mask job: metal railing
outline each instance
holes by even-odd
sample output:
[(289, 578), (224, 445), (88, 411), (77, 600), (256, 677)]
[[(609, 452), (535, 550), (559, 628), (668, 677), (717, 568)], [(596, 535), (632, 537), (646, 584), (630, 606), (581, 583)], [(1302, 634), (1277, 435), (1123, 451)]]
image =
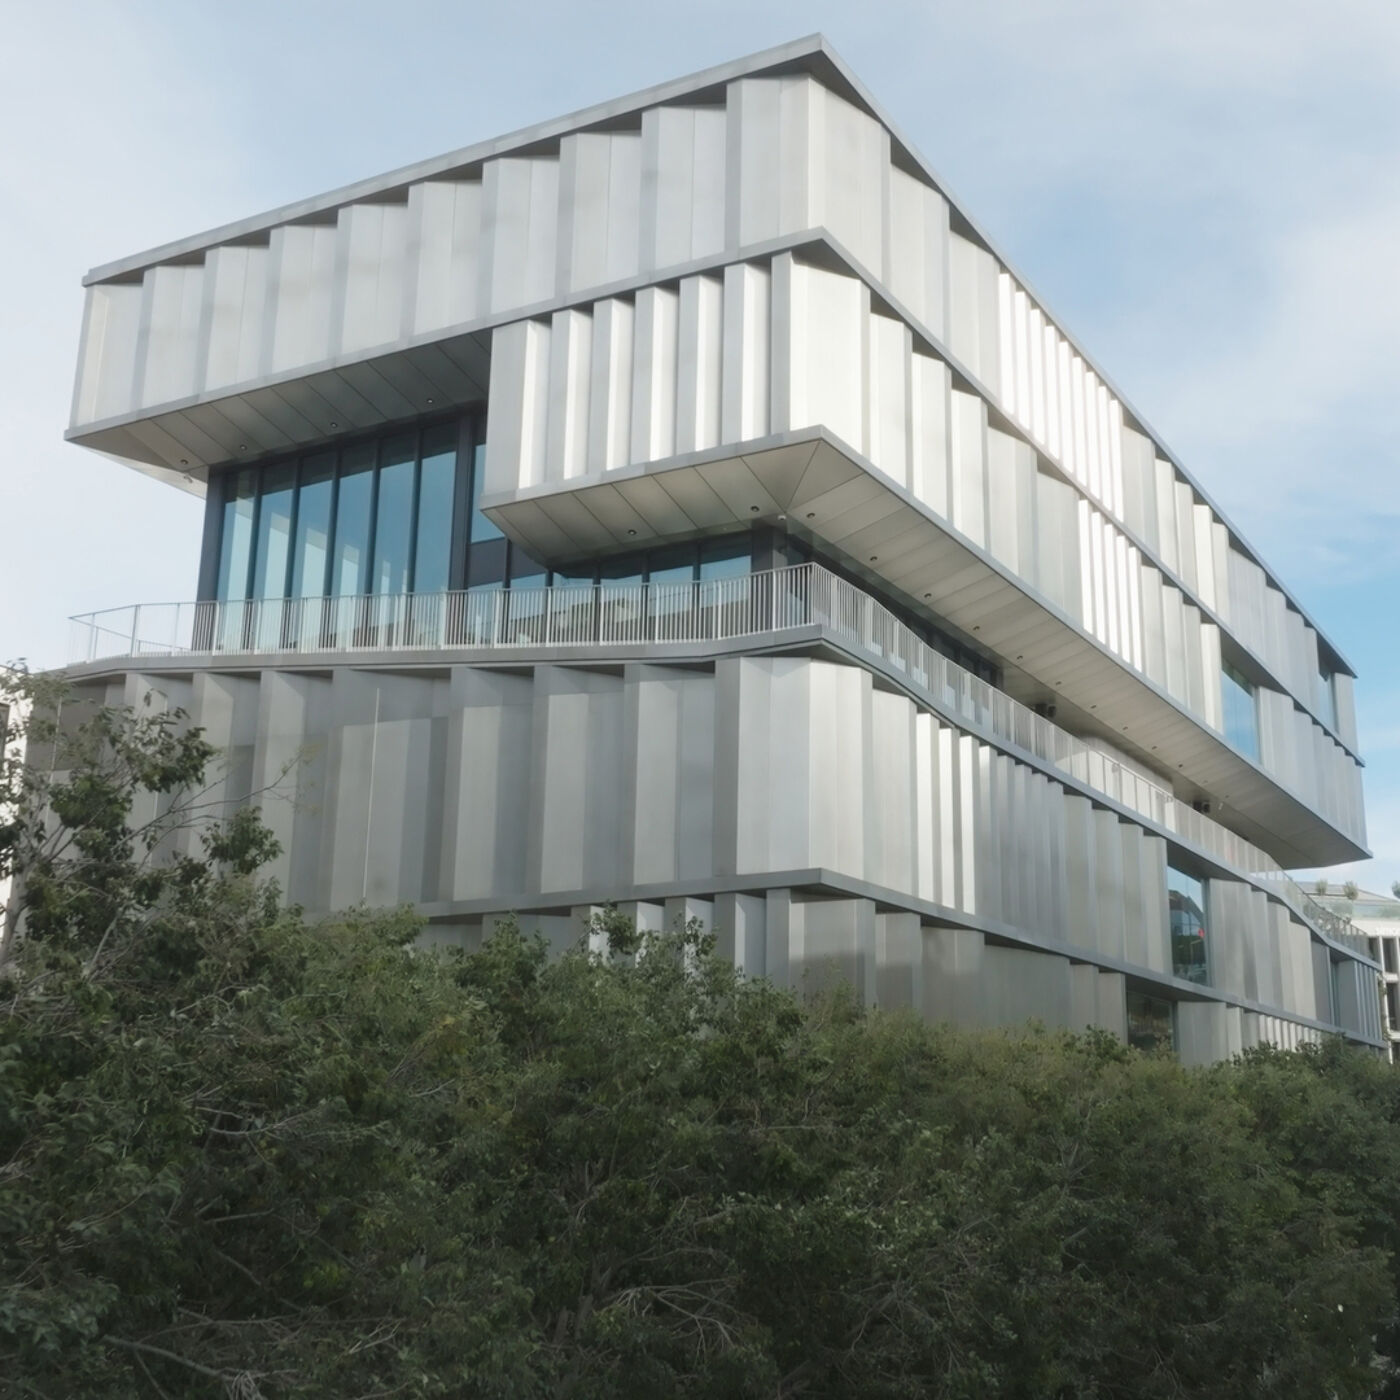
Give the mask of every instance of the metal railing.
[(1352, 950), (1369, 957), (1367, 940), (1348, 920), (1316, 902), (1266, 853), (1134, 770), (1069, 733), (942, 655), (872, 596), (817, 564), (808, 563), (730, 578), (684, 582), (614, 583), (436, 593), (137, 605), (74, 617), (71, 662), (175, 656), (404, 651), (460, 648), (585, 647), (722, 641), (817, 627), (857, 650), (879, 659), (940, 708), (1070, 775), (1094, 790), (1192, 843), (1276, 893), (1286, 905)]

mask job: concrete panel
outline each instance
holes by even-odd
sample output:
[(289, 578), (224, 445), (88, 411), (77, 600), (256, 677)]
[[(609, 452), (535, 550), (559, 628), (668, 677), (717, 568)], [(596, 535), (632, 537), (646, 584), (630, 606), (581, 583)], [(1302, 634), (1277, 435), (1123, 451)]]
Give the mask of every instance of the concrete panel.
[(940, 194), (920, 179), (894, 166), (888, 174), (888, 215), (885, 221), (886, 248), (883, 261), (891, 288), (902, 303), (938, 338), (946, 338), (949, 218), (948, 204)]
[(211, 250), (205, 265), (205, 317), (203, 373), (195, 375), (206, 392), (257, 378), (263, 340), (263, 321), (266, 305), (266, 282), (269, 254), (267, 248), (228, 247)]
[(726, 267), (724, 277), (722, 396), (721, 405), (721, 433), (723, 441), (738, 442), (760, 437), (769, 432), (770, 376), (770, 279), (768, 269), (746, 263)]
[(679, 293), (666, 288), (645, 288), (636, 295), (631, 400), (631, 438), (628, 459), (634, 462), (656, 461), (676, 452), (676, 412), (678, 353)]
[(924, 1015), (932, 1022), (944, 1021), (968, 1028), (977, 1028), (988, 1024), (983, 969), (986, 942), (980, 932), (933, 926), (923, 926)]
[(715, 446), (721, 439), (721, 412), (724, 384), (725, 341), (723, 333), (725, 296), (723, 283), (717, 278), (702, 276), (683, 279), (679, 286), (676, 423), (676, 452), (683, 453)]
[(340, 212), (337, 228), (335, 295), (340, 304), (339, 334), (334, 343), (334, 354), (348, 354), (397, 341), (402, 331), (404, 294), (406, 286), (405, 249), (407, 230), (407, 207), (389, 204), (351, 205)]
[(559, 219), (559, 160), (542, 156), (525, 158), (511, 157), (488, 161), (484, 164), (479, 307), (494, 312), (545, 300), (554, 294), (557, 274), (556, 253)]
[(464, 667), (454, 668), (445, 746), (446, 781), (441, 840), (441, 897), (448, 900), (482, 898), (497, 892), (524, 891), (527, 887), (527, 852), (533, 708), (532, 678)]
[(632, 303), (609, 298), (594, 305), (592, 320), (586, 471), (594, 473), (626, 465), (631, 460), (632, 404), (634, 349), (634, 309)]
[(732, 893), (718, 895), (714, 902), (714, 927), (717, 939), (716, 951), (719, 956), (730, 959), (736, 967), (751, 977), (767, 976), (767, 938), (766, 921), (768, 901), (761, 897)]
[(909, 489), (914, 496), (942, 519), (950, 520), (951, 400), (951, 376), (946, 364), (929, 356), (913, 353), (910, 364), (910, 456)]
[(728, 121), (723, 107), (653, 107), (642, 113), (639, 262), (643, 269), (673, 266), (718, 252), (724, 247), (726, 130)]
[(921, 1010), (924, 987), (922, 971), (923, 939), (919, 916), (913, 913), (879, 913), (874, 919), (875, 959), (876, 970), (875, 1001), (883, 1008)]
[(482, 220), (482, 181), (426, 181), (409, 188), (405, 256), (411, 295), (405, 299), (405, 312), (412, 317), (405, 333), (413, 335), (469, 321), (478, 314), (480, 274), (479, 256)]

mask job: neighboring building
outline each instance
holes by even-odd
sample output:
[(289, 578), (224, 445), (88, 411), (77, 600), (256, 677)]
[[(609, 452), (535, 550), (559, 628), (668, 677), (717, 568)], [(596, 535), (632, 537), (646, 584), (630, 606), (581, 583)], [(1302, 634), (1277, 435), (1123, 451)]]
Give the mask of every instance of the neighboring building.
[(415, 903), (437, 937), (472, 944), (509, 909), (560, 942), (576, 937), (582, 911), (616, 898), (647, 924), (701, 916), (745, 970), (795, 984), (842, 974), (868, 999), (970, 1023), (1095, 1024), (1202, 1062), (1265, 1040), (1292, 1046), (1330, 1030), (1382, 1044), (1368, 945), (1282, 873), (1366, 852), (1350, 665), (947, 192), (822, 39), (805, 40), (99, 268), (90, 275), (70, 438), (207, 497), (198, 603), (81, 618), (74, 683), (93, 700), (165, 695), (232, 753), (223, 793), (241, 800), (278, 782), (289, 800), (260, 800), (285, 849), (276, 873), (307, 908)]
[(1400, 1040), (1400, 889), (1388, 896), (1360, 890), (1353, 899), (1341, 891), (1314, 892), (1314, 899), (1337, 916), (1349, 920), (1354, 929), (1368, 938), (1370, 957), (1381, 968), (1380, 989), (1382, 1030), (1393, 1063)]

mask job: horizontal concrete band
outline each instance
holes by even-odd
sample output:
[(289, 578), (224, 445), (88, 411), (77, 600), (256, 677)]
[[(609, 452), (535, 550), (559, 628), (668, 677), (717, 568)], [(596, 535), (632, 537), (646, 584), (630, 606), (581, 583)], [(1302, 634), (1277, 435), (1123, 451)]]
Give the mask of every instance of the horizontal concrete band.
[[(504, 658), (498, 649), (485, 647), (438, 650), (402, 650), (391, 655), (347, 652), (331, 658), (316, 652), (284, 654), (273, 658), (232, 653), (209, 659), (208, 670), (257, 675), (270, 666), (287, 671), (328, 676), (341, 666), (432, 672), (445, 677), (452, 666), (469, 665), (513, 670), (553, 664), (591, 668), (646, 664), (714, 663), (724, 656), (805, 655), (850, 661), (872, 672), (884, 686), (905, 694), (945, 723), (975, 737), (1124, 820), (1136, 823), (1163, 839), (1174, 856), (1186, 856), (1207, 875), (1246, 882), (1303, 922), (1317, 939), (1346, 956), (1366, 958), (1358, 939), (1341, 940), (1316, 920), (1303, 898), (1289, 896), (1256, 870), (1226, 860), (1219, 851), (1155, 817), (1148, 803), (1132, 806), (1078, 774), (1047, 759), (912, 681), (906, 671), (826, 627), (815, 625), (786, 631), (781, 638), (761, 636), (707, 642), (657, 643), (610, 647), (581, 658), (577, 647), (517, 646)], [(130, 662), (97, 661), (69, 668), (66, 674), (76, 683), (112, 679), (130, 674)], [(189, 679), (195, 674), (188, 656), (144, 657), (139, 675), (155, 678), (166, 675)], [(1192, 813), (1192, 823), (1203, 828), (1209, 824)], [(1108, 757), (1105, 772), (1119, 769)], [(588, 902), (570, 897), (569, 903)]]
[[(733, 956), (744, 942), (711, 911), (727, 897), (865, 901), (879, 915), (907, 913), (916, 916), (923, 930), (964, 930), (981, 934), (990, 942), (1063, 958), (1071, 963), (1121, 975), (1128, 986), (1179, 1001), (1210, 1002), (1261, 1015), (1280, 1018), (1278, 1007), (1174, 976), (1145, 970), (1141, 965), (1100, 953), (1087, 956), (1084, 947), (1037, 935), (993, 919), (967, 914), (961, 910), (912, 899), (906, 893), (874, 886), (825, 869), (770, 871), (759, 877), (716, 877), (705, 881), (669, 882), (632, 888), (622, 901), (610, 890), (584, 889), (554, 893), (546, 904), (522, 891), (514, 900), (477, 900), (418, 906), (418, 911), (439, 934), (471, 925), (489, 925), (503, 917), (519, 916), (528, 930), (533, 915), (564, 921), (576, 941), (584, 936), (591, 913), (616, 906), (631, 914), (637, 905), (661, 906), (663, 917), (647, 925), (660, 932), (696, 916), (698, 903), (708, 905), (700, 920), (719, 935), (719, 951)], [(1280, 1017), (1296, 1025), (1327, 1034), (1343, 1034), (1347, 1039), (1372, 1048), (1384, 1048), (1382, 1036), (1343, 1028), (1314, 1017), (1290, 1013)], [(562, 951), (568, 935), (555, 923), (556, 943)], [(765, 970), (746, 965), (756, 975)]]
[[(1000, 429), (1037, 450), (1038, 457), (1100, 511), (1210, 620), (1225, 625), (1213, 602), (1125, 518), (1122, 502), (1109, 502), (1085, 472), (1073, 473), (1060, 455), (1006, 408), (979, 368), (958, 356), (944, 333), (928, 325), (826, 228), (818, 226), (653, 270), (404, 338), (386, 354), (381, 347), (345, 354), (161, 405), (158, 410), (138, 409), (70, 428), (68, 438), (165, 470), (175, 485), (201, 481), (206, 461), (231, 460), (317, 441), (333, 432), (369, 427), (421, 410), (423, 405), (485, 402), (491, 330), (522, 319), (537, 319), (687, 277), (719, 272), (732, 264), (794, 253), (816, 257), (864, 283), (884, 311), (905, 323), (919, 346), (947, 363), (957, 384), (983, 399)], [(1282, 688), (1274, 666), (1246, 636), (1234, 639), (1264, 677)], [(1288, 688), (1318, 723), (1328, 728), (1306, 689), (1295, 680)], [(1261, 567), (1246, 540), (1231, 528), (1229, 537), (1252, 569)], [(1278, 594), (1322, 640), (1327, 641), (1294, 598), (1283, 591)], [(338, 388), (331, 387), (335, 376), (354, 367), (351, 378)], [(1211, 514), (1225, 519), (1183, 472)], [(1325, 642), (1343, 670), (1351, 669), (1331, 642)], [(1336, 739), (1354, 750), (1354, 740), (1330, 727)]]
[[(916, 907), (951, 909), (1113, 962), (1139, 967), (1147, 979), (1170, 977), (1175, 954), (1168, 922), (1168, 837), (936, 716), (894, 689), (880, 689), (868, 667), (788, 656), (728, 656), (710, 666), (452, 668), (448, 673), (341, 667), (330, 672), (131, 674), (81, 684), (75, 701), (178, 705), (229, 755), (229, 768), (213, 797), (257, 801), (284, 850), (275, 869), (292, 898), (315, 910), (370, 905), (546, 907), (590, 890), (630, 899), (636, 890), (704, 888), (704, 881), (762, 882), (774, 871), (824, 869), (871, 890), (899, 892)], [(1248, 881), (1217, 877), (1210, 883), (1210, 983), (1223, 994), (1273, 1007), (1279, 1016), (1327, 1021), (1335, 998), (1356, 978), (1375, 980), (1375, 968), (1312, 934), (1305, 923)], [(1363, 1036), (1379, 1008), (1350, 995)]]

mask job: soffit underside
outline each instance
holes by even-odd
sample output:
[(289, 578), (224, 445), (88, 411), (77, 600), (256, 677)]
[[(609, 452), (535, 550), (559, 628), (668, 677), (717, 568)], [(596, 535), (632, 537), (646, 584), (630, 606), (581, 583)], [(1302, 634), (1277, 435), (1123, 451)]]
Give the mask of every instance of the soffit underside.
[(702, 459), (673, 459), (485, 499), (486, 513), (542, 562), (559, 563), (643, 547), (673, 538), (763, 522), (784, 525), (790, 519), (889, 587), (926, 606), (1041, 688), (1041, 694), (1017, 697), (1067, 703), (1088, 720), (1083, 728), (1107, 738), (1151, 769), (1173, 774), (1184, 795), (1203, 790), (1234, 828), (1287, 867), (1363, 858), (1365, 850), (1236, 751), (1147, 680), (1126, 666), (1042, 599), (1032, 596), (989, 556), (854, 460), (821, 433), (798, 434), (748, 445), (743, 453), (724, 448)]

